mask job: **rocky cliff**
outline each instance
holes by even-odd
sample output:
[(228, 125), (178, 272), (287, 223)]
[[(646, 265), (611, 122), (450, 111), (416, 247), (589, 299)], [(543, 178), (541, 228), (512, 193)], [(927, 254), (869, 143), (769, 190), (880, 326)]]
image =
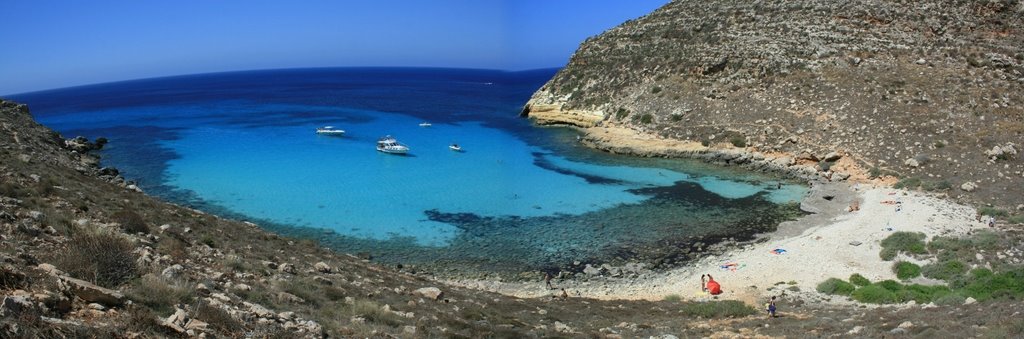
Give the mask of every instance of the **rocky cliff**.
[[(890, 177), (901, 186), (937, 191), (975, 201), (1014, 208), (1024, 202), (1024, 155), (1020, 154), (1024, 138), (1024, 2), (1013, 0), (975, 1), (675, 1), (653, 12), (586, 40), (563, 69), (534, 95), (522, 112), (542, 124), (566, 124), (583, 128), (599, 127), (587, 133), (586, 142), (612, 151), (648, 155), (696, 155), (720, 162), (732, 162), (731, 157), (721, 158), (719, 150), (732, 149), (778, 161), (779, 167), (801, 166), (792, 172), (819, 171), (818, 177), (829, 178), (829, 170), (864, 177)], [(605, 134), (626, 134), (630, 140), (650, 140), (642, 147), (621, 147), (623, 138)], [(675, 153), (667, 144), (701, 145)], [(849, 163), (833, 166), (840, 157)]]

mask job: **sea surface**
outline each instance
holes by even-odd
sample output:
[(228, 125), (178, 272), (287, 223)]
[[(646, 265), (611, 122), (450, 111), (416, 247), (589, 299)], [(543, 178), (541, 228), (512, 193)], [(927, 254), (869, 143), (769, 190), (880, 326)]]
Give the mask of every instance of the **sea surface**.
[[(102, 152), (102, 164), (115, 167), (144, 190), (161, 198), (233, 218), (249, 220), (284, 235), (314, 238), (335, 249), (433, 271), (456, 272), (515, 272), (542, 269), (579, 269), (587, 263), (643, 262), (656, 267), (681, 264), (712, 242), (773, 230), (779, 222), (792, 218), (807, 188), (772, 177), (683, 160), (647, 159), (613, 155), (581, 147), (572, 129), (536, 127), (517, 115), (525, 102), (556, 70), (514, 72), (456, 69), (378, 68), (333, 68), (235, 72), (148, 79), (86, 86), (17, 95), (11, 98), (28, 104), (37, 120), (67, 136), (106, 137), (111, 141)], [(375, 151), (375, 142), (384, 135), (391, 135), (412, 149), (405, 157)], [(328, 124), (345, 130), (343, 137), (318, 135), (314, 129)], [(453, 142), (463, 146), (463, 153), (448, 149)]]

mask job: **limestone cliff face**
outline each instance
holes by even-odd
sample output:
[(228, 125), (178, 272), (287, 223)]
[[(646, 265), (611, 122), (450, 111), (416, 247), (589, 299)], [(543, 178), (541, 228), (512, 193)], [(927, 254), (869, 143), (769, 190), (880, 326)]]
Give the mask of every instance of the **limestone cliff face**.
[(645, 16), (628, 22), (585, 41), (562, 70), (531, 98), (523, 112), (543, 124), (557, 123), (578, 126), (619, 126), (657, 137), (794, 155), (803, 161), (816, 164), (830, 153), (845, 154), (867, 172), (919, 179), (910, 186), (987, 198), (1024, 193), (1010, 186), (1024, 187), (1024, 163), (1018, 155), (1024, 130), (1024, 1), (845, 1), (800, 0), (796, 1), (674, 1)]

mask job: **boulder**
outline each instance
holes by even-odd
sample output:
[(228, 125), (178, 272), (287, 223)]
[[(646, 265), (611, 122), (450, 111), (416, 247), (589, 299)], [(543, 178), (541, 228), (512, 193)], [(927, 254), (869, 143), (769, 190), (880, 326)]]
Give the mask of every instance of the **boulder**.
[(842, 157), (839, 153), (838, 153), (834, 151), (829, 153), (828, 153), (822, 157), (822, 160), (828, 162), (834, 162), (838, 160)]
[(17, 295), (11, 295), (4, 297), (0, 303), (0, 317), (16, 317), (25, 311), (30, 309), (33, 307), (33, 303), (25, 296)]
[(438, 300), (442, 299), (444, 294), (439, 288), (435, 287), (425, 287), (413, 291), (413, 294), (421, 296), (429, 299)]
[(268, 309), (260, 305), (248, 302), (242, 302), (248, 308), (251, 313), (259, 317), (264, 318), (272, 318), (276, 316), (276, 314)]
[(600, 274), (601, 273), (601, 269), (597, 267), (595, 267), (589, 264), (587, 264), (583, 270), (583, 273), (588, 275), (591, 276), (595, 276)]
[(101, 287), (83, 280), (61, 276), (61, 282), (75, 295), (88, 303), (98, 303), (110, 307), (123, 305), (125, 301), (125, 297), (121, 292)]
[(318, 262), (314, 265), (314, 269), (318, 272), (323, 273), (332, 273), (332, 268), (327, 264), (323, 262)]
[(959, 187), (963, 190), (969, 192), (971, 192), (977, 189), (977, 185), (972, 182), (965, 182)]
[(920, 166), (919, 162), (915, 159), (913, 158), (912, 158), (905, 160), (904, 163), (907, 166), (913, 168), (919, 167)]
[(174, 264), (164, 269), (161, 274), (164, 277), (170, 279), (176, 279), (180, 277), (184, 269), (182, 265), (178, 264)]
[(278, 266), (278, 271), (284, 273), (293, 274), (297, 273), (294, 265), (288, 263), (284, 263), (279, 265)]

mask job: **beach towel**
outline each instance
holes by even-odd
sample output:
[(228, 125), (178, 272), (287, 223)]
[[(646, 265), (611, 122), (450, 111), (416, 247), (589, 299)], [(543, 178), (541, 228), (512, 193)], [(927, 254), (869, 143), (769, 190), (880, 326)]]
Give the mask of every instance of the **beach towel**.
[(773, 255), (774, 254), (778, 255), (783, 254), (787, 252), (785, 249), (779, 248), (777, 248), (770, 251)]

